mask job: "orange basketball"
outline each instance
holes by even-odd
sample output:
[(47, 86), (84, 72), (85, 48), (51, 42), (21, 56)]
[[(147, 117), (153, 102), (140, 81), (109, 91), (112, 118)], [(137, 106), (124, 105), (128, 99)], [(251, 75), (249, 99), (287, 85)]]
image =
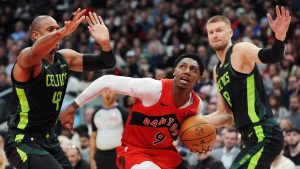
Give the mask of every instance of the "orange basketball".
[(197, 115), (187, 118), (182, 124), (180, 130), (180, 138), (184, 145), (188, 148), (193, 151), (197, 151), (206, 150), (210, 147), (212, 148), (214, 143), (216, 139), (216, 130), (214, 126), (210, 124), (209, 124), (198, 115)]

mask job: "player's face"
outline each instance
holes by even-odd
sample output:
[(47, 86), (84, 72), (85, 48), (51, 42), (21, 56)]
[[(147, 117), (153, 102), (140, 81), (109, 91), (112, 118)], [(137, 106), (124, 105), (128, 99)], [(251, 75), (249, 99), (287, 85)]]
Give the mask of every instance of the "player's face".
[(199, 80), (200, 76), (200, 71), (198, 63), (194, 59), (190, 58), (185, 58), (181, 60), (176, 67), (174, 72), (173, 74), (175, 77), (175, 79), (174, 79), (176, 83), (179, 88), (187, 89), (192, 89), (195, 83)]
[[(40, 21), (39, 28), (37, 32), (36, 30), (33, 38), (35, 40), (36, 40), (55, 31), (59, 29), (59, 25), (57, 23), (53, 18), (49, 17), (47, 17)], [(59, 43), (57, 43), (57, 44), (53, 50), (55, 51), (58, 50), (59, 46)]]
[(207, 29), (208, 39), (210, 44), (213, 49), (217, 51), (224, 50), (227, 46), (232, 36), (232, 30), (229, 25), (225, 24), (226, 23), (219, 21), (221, 22), (211, 23), (207, 24)]

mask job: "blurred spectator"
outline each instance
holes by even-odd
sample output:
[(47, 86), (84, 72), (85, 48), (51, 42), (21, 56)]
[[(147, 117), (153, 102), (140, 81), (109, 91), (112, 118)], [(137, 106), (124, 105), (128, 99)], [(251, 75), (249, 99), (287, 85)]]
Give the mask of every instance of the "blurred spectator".
[(211, 156), (212, 151), (209, 151), (205, 154), (197, 154), (198, 158), (197, 165), (191, 169), (225, 169), (225, 168), (220, 160), (218, 160)]
[(278, 156), (273, 162), (270, 169), (296, 169), (295, 163), (288, 158), (283, 155), (284, 151), (282, 150), (280, 154)]
[(10, 37), (12, 38), (12, 40), (16, 42), (21, 40), (25, 38), (26, 32), (24, 30), (24, 26), (22, 21), (17, 21), (15, 25), (15, 32), (12, 33)]
[(83, 158), (82, 160), (82, 156), (78, 148), (74, 146), (72, 146), (66, 149), (65, 153), (71, 163), (72, 167), (75, 169), (90, 169), (89, 166), (88, 162), (86, 162)]
[(299, 128), (293, 128), (286, 131), (286, 134), (288, 138), (287, 143), (288, 141), (288, 148), (286, 152), (285, 151), (285, 156), (291, 159), (296, 165), (300, 165), (300, 132)]
[(223, 146), (223, 142), (221, 138), (220, 134), (217, 133), (216, 138), (216, 140), (214, 144), (213, 149), (222, 148)]
[(89, 162), (90, 160), (90, 134), (89, 136), (88, 132), (81, 132), (79, 133), (79, 137), (80, 143), (79, 150), (82, 155), (82, 157), (85, 161)]
[(142, 74), (140, 69), (137, 63), (137, 58), (136, 54), (134, 50), (129, 50), (126, 54), (126, 59), (125, 59), (126, 61), (128, 72), (124, 73), (127, 75), (125, 76), (134, 77), (142, 77)]
[(283, 118), (279, 120), (279, 124), (281, 129), (283, 130), (287, 130), (293, 127), (293, 125), (291, 121), (289, 121), (291, 120), (287, 118)]
[(93, 107), (86, 107), (84, 110), (84, 116), (83, 120), (88, 129), (88, 134), (91, 135), (92, 131), (92, 118), (95, 111), (95, 108)]
[(290, 54), (286, 54), (281, 62), (281, 68), (280, 75), (286, 82), (289, 76), (294, 74), (296, 70), (296, 67), (298, 67), (294, 64), (295, 60), (294, 56)]
[(66, 151), (72, 144), (72, 142), (67, 136), (63, 135), (59, 135), (58, 138), (60, 145), (63, 151), (66, 152)]
[(279, 121), (283, 118), (289, 117), (290, 113), (286, 108), (281, 105), (281, 99), (277, 96), (273, 94), (271, 94), (268, 99), (269, 101), (270, 106), (274, 115), (277, 119), (277, 121)]
[(238, 133), (234, 128), (231, 128), (227, 127), (226, 130), (226, 132), (224, 132), (223, 140), (224, 146), (220, 148), (214, 149), (213, 148), (212, 155), (210, 155), (216, 159), (216, 160), (220, 160), (223, 164), (226, 169), (229, 169), (234, 159), (236, 158), (240, 151), (241, 150), (237, 147)]
[(289, 101), (289, 107), (290, 115), (288, 117), (291, 121), (294, 126), (298, 128), (300, 128), (300, 104), (299, 95), (294, 94), (290, 96)]
[[(284, 92), (284, 98), (290, 98), (290, 96), (294, 94), (299, 95), (300, 95), (300, 89), (299, 87), (300, 83), (298, 81), (297, 77), (294, 75), (292, 75), (288, 77), (287, 86)], [(285, 104), (285, 105), (289, 105), (289, 99), (284, 99), (286, 100), (283, 100)]]

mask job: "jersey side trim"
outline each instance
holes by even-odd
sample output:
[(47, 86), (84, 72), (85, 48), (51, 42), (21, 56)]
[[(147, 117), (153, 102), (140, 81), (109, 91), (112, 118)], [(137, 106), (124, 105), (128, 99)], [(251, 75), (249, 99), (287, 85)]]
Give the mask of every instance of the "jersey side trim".
[(21, 112), (19, 113), (20, 117), (20, 120), (17, 126), (17, 128), (22, 129), (24, 130), (28, 123), (28, 113), (30, 110), (28, 103), (28, 101), (26, 95), (24, 91), (24, 89), (21, 89), (16, 87), (17, 96), (18, 96), (21, 108)]

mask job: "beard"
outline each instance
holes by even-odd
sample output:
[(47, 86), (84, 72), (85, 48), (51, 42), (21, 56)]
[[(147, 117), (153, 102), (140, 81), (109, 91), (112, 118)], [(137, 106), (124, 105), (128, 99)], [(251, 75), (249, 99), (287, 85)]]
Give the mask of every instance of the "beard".
[(288, 145), (292, 148), (295, 148), (299, 143), (299, 141), (293, 144)]
[(229, 42), (220, 44), (212, 45), (211, 44), (212, 48), (216, 51), (221, 51), (225, 49), (227, 47), (228, 43)]

